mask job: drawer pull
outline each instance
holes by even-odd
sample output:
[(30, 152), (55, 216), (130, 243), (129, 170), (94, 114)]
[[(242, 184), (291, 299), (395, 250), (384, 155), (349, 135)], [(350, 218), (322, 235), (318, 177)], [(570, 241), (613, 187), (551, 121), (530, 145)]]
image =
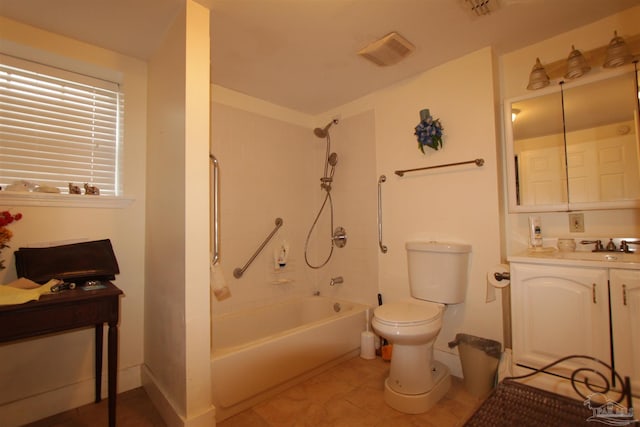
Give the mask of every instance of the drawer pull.
[(592, 286), (592, 293), (593, 303), (595, 304), (597, 303), (596, 292), (596, 283), (593, 283)]
[(626, 306), (627, 306), (627, 288), (626, 284), (622, 284), (622, 289), (623, 305)]

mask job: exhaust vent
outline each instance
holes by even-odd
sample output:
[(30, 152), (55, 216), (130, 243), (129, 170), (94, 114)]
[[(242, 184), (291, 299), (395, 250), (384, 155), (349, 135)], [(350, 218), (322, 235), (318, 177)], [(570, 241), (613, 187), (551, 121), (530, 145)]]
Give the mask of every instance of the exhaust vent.
[(367, 46), (359, 51), (358, 54), (379, 66), (389, 66), (397, 63), (409, 55), (415, 50), (415, 46), (396, 32), (393, 32), (380, 39), (371, 43)]
[(487, 15), (494, 11), (498, 8), (497, 0), (465, 0), (465, 8), (471, 12), (471, 15), (475, 17)]

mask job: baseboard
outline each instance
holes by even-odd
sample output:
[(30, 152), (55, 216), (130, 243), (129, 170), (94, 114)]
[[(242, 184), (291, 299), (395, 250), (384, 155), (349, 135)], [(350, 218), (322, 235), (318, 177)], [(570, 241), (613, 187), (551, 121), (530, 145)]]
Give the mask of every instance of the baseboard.
[(201, 413), (187, 419), (179, 413), (173, 402), (168, 398), (166, 393), (162, 390), (153, 374), (146, 365), (143, 365), (141, 371), (142, 384), (149, 397), (168, 427), (210, 427), (215, 426), (215, 409), (213, 405), (206, 409)]
[[(95, 379), (92, 378), (64, 386), (59, 388), (45, 391), (39, 394), (20, 399), (0, 406), (0, 420), (2, 420), (2, 427), (16, 427), (85, 405), (95, 402)], [(118, 394), (141, 386), (140, 365), (118, 370)], [(104, 371), (102, 385), (102, 398), (107, 399), (107, 373)]]

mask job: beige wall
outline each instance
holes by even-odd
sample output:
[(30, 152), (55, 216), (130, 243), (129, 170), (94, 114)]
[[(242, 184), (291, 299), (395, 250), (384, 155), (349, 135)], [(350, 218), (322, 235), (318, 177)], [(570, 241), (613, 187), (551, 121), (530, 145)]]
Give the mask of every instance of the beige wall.
[[(445, 314), (443, 328), (436, 342), (436, 358), (448, 364), (456, 375), (461, 376), (458, 359), (447, 345), (458, 331), (502, 341), (500, 295), (494, 302), (486, 302), (486, 271), (500, 260), (500, 237), (498, 185), (497, 140), (494, 110), (494, 71), (492, 51), (486, 48), (445, 64), (371, 97), (376, 113), (377, 172), (387, 174), (388, 180), (384, 187), (384, 227), (389, 253), (379, 256), (379, 286), (386, 301), (409, 296), (408, 273), (404, 245), (406, 241), (417, 239), (459, 242), (470, 244), (472, 248), (468, 287), (464, 304), (449, 306)], [(412, 129), (419, 121), (419, 110), (429, 108), (433, 116), (441, 120), (445, 134), (443, 150), (435, 151), (428, 149), (424, 156), (418, 149)], [(396, 170), (437, 165), (471, 160), (484, 158), (484, 166), (466, 165), (408, 174), (401, 178), (392, 173)], [(473, 70), (473, 78), (469, 78), (469, 70)]]
[[(554, 37), (500, 57), (500, 66), (503, 100), (511, 98), (536, 94), (526, 90), (529, 73), (538, 56), (544, 64), (566, 58), (572, 44), (585, 52), (609, 43), (615, 29), (621, 36), (637, 35), (640, 18), (640, 7), (636, 7), (625, 12), (608, 17), (594, 23)], [(568, 213), (540, 213), (544, 237), (600, 238), (604, 240), (611, 237), (633, 237), (640, 236), (640, 212), (638, 209), (584, 211), (585, 233), (570, 233)], [(513, 254), (526, 249), (528, 242), (528, 214), (509, 214), (507, 223), (508, 253)], [(592, 64), (592, 69), (586, 78), (591, 78), (595, 75), (608, 73), (598, 64)]]
[[(313, 273), (304, 265), (302, 244), (323, 197), (318, 182), (323, 166), (324, 142), (314, 136), (308, 123), (286, 125), (282, 119), (260, 117), (274, 114), (254, 107), (257, 102), (239, 102), (226, 91), (217, 96), (214, 90), (213, 131), (213, 151), (221, 159), (222, 205), (222, 264), (233, 295), (231, 299), (214, 303), (214, 311), (225, 312), (250, 304), (264, 303), (269, 298), (282, 298), (319, 289), (321, 293), (377, 305), (376, 295), (380, 290), (387, 302), (407, 297), (409, 293), (404, 243), (411, 239), (455, 241), (472, 244), (473, 252), (466, 303), (448, 309), (445, 326), (437, 344), (438, 358), (445, 360), (461, 376), (457, 359), (445, 344), (461, 331), (502, 341), (500, 301), (486, 303), (485, 273), (490, 267), (500, 261), (498, 190), (498, 173), (494, 110), (493, 61), (491, 49), (484, 49), (312, 119), (313, 124), (324, 126), (332, 117), (341, 116), (340, 124), (331, 128), (332, 149), (339, 156), (334, 185), (335, 224), (346, 228), (349, 238), (346, 248), (335, 249), (333, 259), (326, 268)], [(296, 282), (289, 286), (269, 286), (267, 279), (272, 260), (269, 246), (241, 280), (232, 279), (231, 271), (237, 266), (241, 266), (268, 232), (279, 208), (289, 213), (289, 228), (284, 232), (292, 242), (296, 268)], [(418, 151), (413, 131), (422, 108), (427, 108), (444, 123), (446, 136), (444, 150), (423, 155)], [(485, 159), (485, 167), (465, 166), (397, 177), (393, 170), (469, 160), (479, 157)], [(390, 248), (386, 256), (379, 252), (377, 238), (377, 181), (380, 174), (388, 176), (382, 188), (384, 230), (384, 242)], [(331, 288), (328, 284), (330, 277), (343, 275), (346, 283)], [(474, 69), (475, 79), (467, 79), (468, 69)], [(277, 189), (286, 189), (288, 195), (284, 197)], [(486, 81), (487, 85), (477, 85), (476, 81)]]
[[(0, 16), (0, 50), (32, 59), (39, 59), (104, 77), (121, 79), (126, 101), (126, 110), (124, 128), (124, 197), (131, 198), (132, 202), (122, 209), (4, 205), (0, 198), (0, 210), (9, 209), (13, 212), (22, 212), (25, 218), (11, 226), (14, 235), (11, 248), (76, 240), (111, 239), (121, 272), (114, 283), (125, 292), (121, 304), (119, 371), (118, 387), (120, 391), (140, 386), (140, 369), (143, 359), (144, 262), (144, 240), (146, 145), (147, 68), (144, 62), (8, 20)], [(3, 426), (18, 425), (91, 402), (94, 398), (93, 388), (94, 334), (92, 328), (13, 344), (0, 344), (0, 418)], [(0, 272), (0, 283), (8, 283), (16, 278), (13, 256), (10, 250), (6, 249), (1, 253), (9, 268)]]
[(209, 88), (209, 11), (200, 4), (187, 0), (185, 8), (171, 26), (164, 41), (149, 62), (149, 138), (147, 156), (148, 164), (146, 234), (146, 269), (144, 351), (143, 383), (166, 422), (170, 426), (208, 426), (214, 424), (214, 409), (211, 403), (210, 373), (208, 248), (209, 220), (207, 205), (209, 194), (209, 93), (202, 88)]

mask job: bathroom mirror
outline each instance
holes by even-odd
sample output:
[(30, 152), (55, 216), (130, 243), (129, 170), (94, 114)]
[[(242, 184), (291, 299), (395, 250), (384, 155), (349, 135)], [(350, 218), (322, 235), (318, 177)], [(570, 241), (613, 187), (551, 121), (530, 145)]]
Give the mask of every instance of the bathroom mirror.
[(512, 123), (507, 128), (507, 166), (509, 177), (509, 204), (511, 212), (532, 212), (626, 208), (640, 206), (640, 188), (638, 123), (636, 122), (638, 103), (636, 84), (638, 75), (627, 68), (608, 74), (607, 78), (587, 80), (583, 83), (561, 84), (526, 98), (515, 99), (505, 103), (505, 119)]

